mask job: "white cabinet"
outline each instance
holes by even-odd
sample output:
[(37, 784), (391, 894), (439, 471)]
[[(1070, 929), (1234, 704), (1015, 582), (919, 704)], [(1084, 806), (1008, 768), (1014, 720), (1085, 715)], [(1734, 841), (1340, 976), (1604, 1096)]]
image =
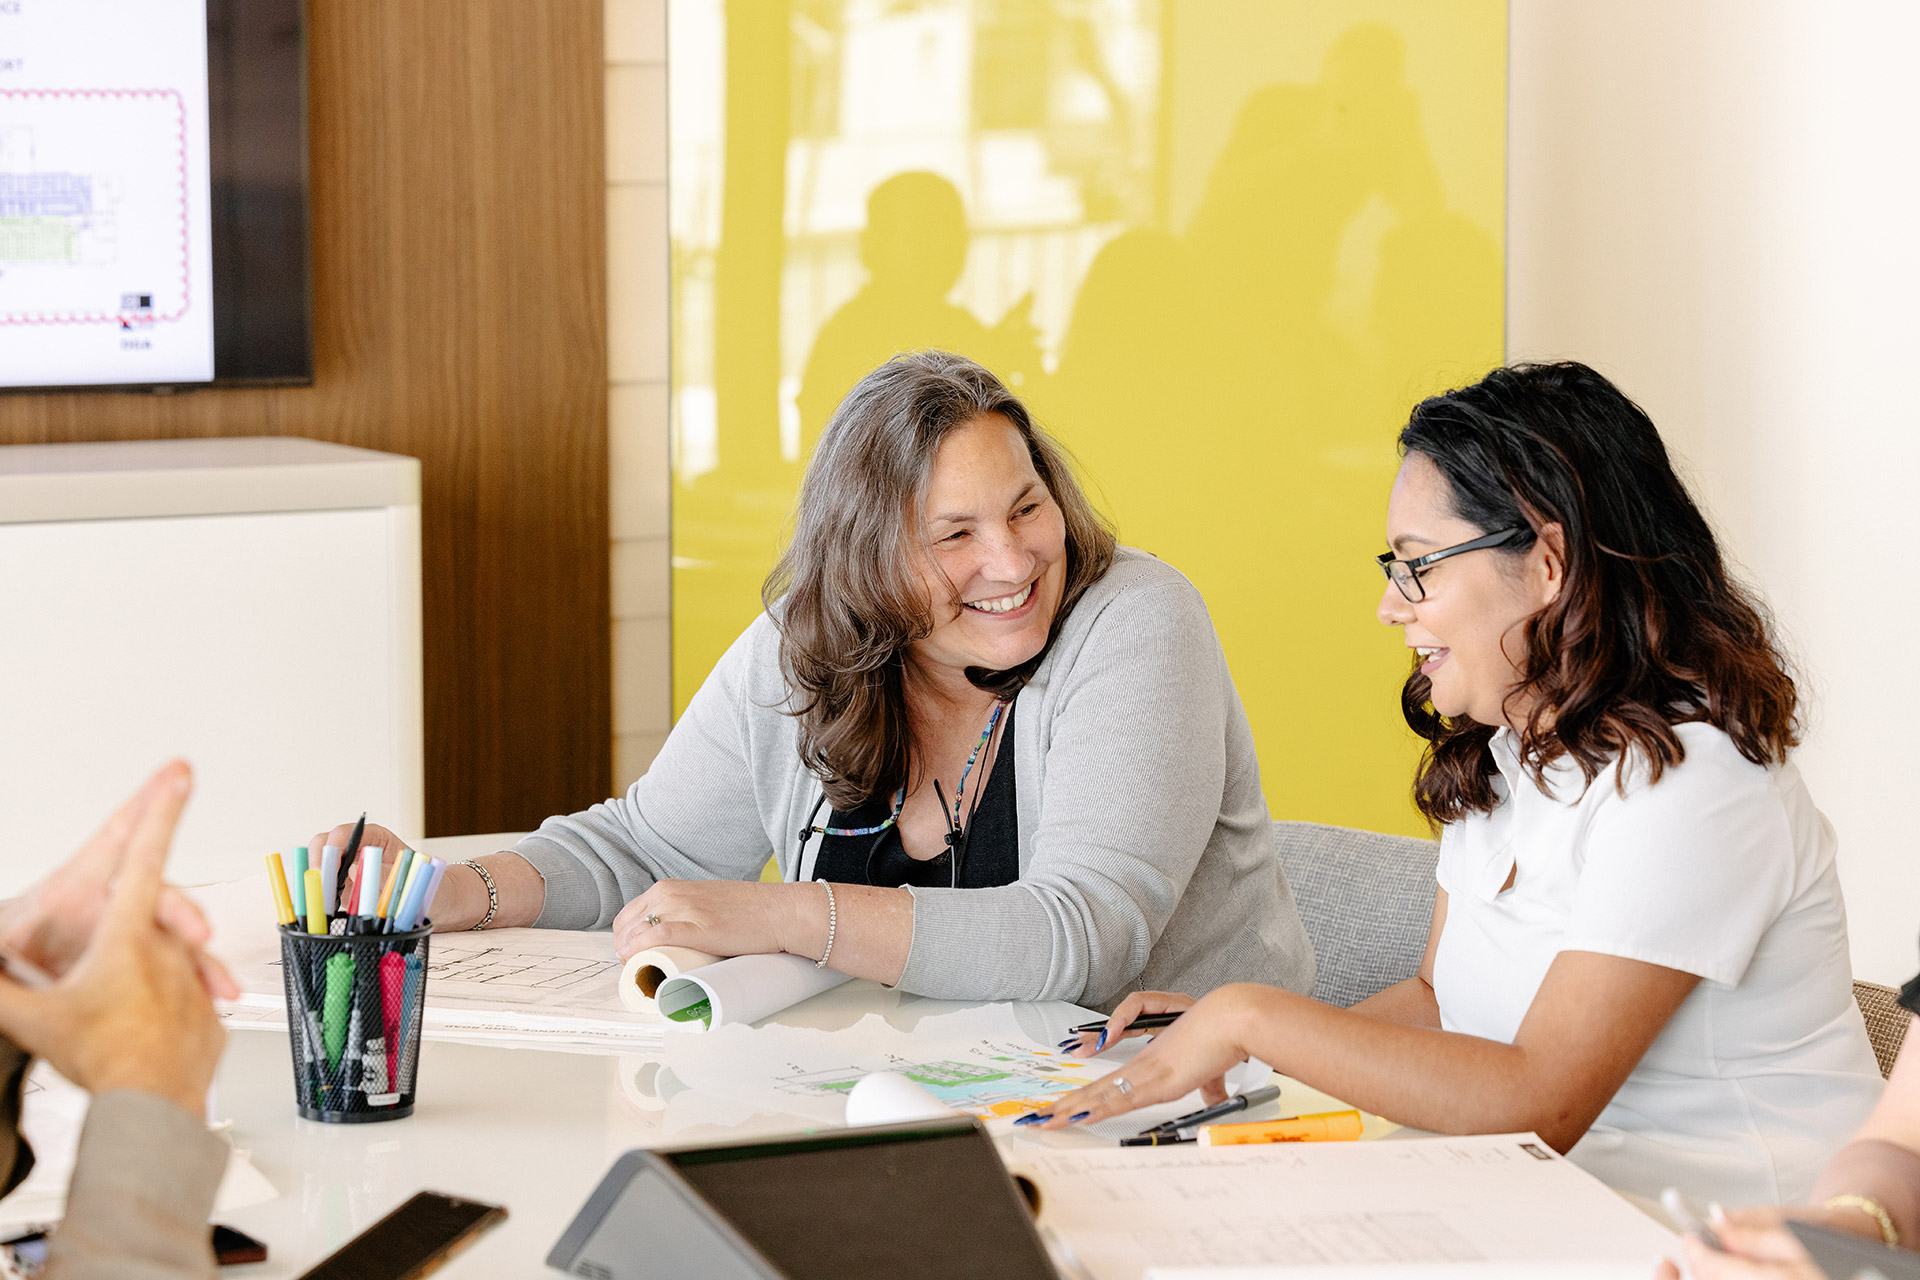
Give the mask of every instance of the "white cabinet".
[(0, 447), (0, 821), (0, 897), (18, 890), (77, 847), (152, 767), (177, 754), (192, 761), (198, 785), (174, 846), (172, 878), (188, 883), (249, 875), (268, 851), (287, 851), (320, 828), (367, 811), (409, 839), (424, 835), (419, 469), (413, 458), (289, 437)]

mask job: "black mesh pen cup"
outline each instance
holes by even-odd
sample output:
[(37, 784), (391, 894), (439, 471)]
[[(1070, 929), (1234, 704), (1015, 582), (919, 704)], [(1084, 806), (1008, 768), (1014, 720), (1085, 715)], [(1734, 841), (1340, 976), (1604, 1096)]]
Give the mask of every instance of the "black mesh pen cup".
[(303, 1118), (332, 1123), (363, 1123), (403, 1118), (413, 1111), (423, 1012), (431, 922), (414, 929), (391, 934), (317, 935), (283, 925), (280, 930), (297, 1110)]

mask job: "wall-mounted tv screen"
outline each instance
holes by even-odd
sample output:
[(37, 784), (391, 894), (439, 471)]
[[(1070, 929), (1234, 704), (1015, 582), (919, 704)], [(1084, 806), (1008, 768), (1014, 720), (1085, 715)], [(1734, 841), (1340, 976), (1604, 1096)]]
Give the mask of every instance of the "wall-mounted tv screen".
[(303, 0), (0, 0), (0, 389), (178, 389), (214, 385), (300, 384), (312, 380)]

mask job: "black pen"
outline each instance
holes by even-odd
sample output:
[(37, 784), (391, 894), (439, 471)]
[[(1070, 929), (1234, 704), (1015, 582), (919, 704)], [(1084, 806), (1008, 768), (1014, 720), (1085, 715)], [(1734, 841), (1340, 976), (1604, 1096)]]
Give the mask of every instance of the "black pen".
[(367, 813), (363, 812), (353, 828), (348, 842), (341, 856), (339, 872), (340, 884), (346, 884), (362, 842), (366, 823)]
[(1122, 1145), (1158, 1145), (1143, 1139), (1156, 1138), (1160, 1142), (1182, 1140), (1183, 1135), (1191, 1137), (1188, 1131), (1196, 1131), (1201, 1126), (1218, 1121), (1229, 1115), (1277, 1100), (1281, 1091), (1279, 1087), (1270, 1085), (1230, 1097), (1221, 1103), (1178, 1117), (1144, 1131), (1135, 1139), (1122, 1139)]
[[(1182, 1015), (1178, 1013), (1144, 1014), (1128, 1024), (1128, 1030), (1141, 1030), (1160, 1029), (1170, 1025)], [(1071, 1034), (1088, 1034), (1097, 1033), (1105, 1029), (1107, 1025), (1105, 1020), (1070, 1027)]]

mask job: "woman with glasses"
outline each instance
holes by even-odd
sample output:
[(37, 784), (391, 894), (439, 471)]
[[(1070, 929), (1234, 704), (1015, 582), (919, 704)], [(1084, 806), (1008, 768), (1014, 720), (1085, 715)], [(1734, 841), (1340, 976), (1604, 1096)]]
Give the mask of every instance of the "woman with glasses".
[[(613, 930), (620, 955), (667, 944), (723, 955), (787, 952), (926, 996), (981, 1000), (1063, 999), (1108, 1009), (1131, 990), (1172, 986), (1198, 991), (1247, 976), (1298, 991), (1312, 986), (1312, 952), (1277, 863), (1250, 728), (1201, 596), (1177, 571), (1116, 542), (1026, 408), (980, 365), (931, 351), (897, 358), (862, 379), (831, 417), (804, 477), (791, 544), (766, 583), (765, 610), (715, 666), (647, 773), (624, 796), (548, 822), (513, 848), (448, 870), (431, 913), (441, 930), (524, 925)], [(389, 832), (368, 828), (371, 844), (398, 847)], [(771, 856), (783, 882), (759, 880)], [(347, 842), (343, 827), (313, 845)]]
[(1653, 1196), (1669, 1185), (1730, 1202), (1801, 1200), (1839, 1139), (1865, 1119), (1883, 1088), (1854, 998), (1833, 834), (1791, 761), (1799, 699), (1760, 603), (1736, 582), (1647, 416), (1597, 372), (1576, 363), (1509, 368), (1417, 406), (1399, 439), (1404, 459), (1388, 500), (1381, 623), (1401, 630), (1414, 658), (1401, 698), (1407, 722), (1428, 745), (1413, 784), (1414, 804), (1442, 832), (1431, 931), (1419, 973), (1346, 1011), (1256, 983), (1225, 986), (1199, 1000), (1154, 992), (1130, 996), (1112, 1013), (1110, 1037), (1143, 1012), (1187, 1011), (1119, 1074), (1059, 1101), (1051, 1124), (1097, 1120), (1199, 1088), (1219, 1098), (1222, 1071), (1249, 1055), (1362, 1108), (1417, 1128), (1453, 1133), (1531, 1131), (1620, 1189)]

